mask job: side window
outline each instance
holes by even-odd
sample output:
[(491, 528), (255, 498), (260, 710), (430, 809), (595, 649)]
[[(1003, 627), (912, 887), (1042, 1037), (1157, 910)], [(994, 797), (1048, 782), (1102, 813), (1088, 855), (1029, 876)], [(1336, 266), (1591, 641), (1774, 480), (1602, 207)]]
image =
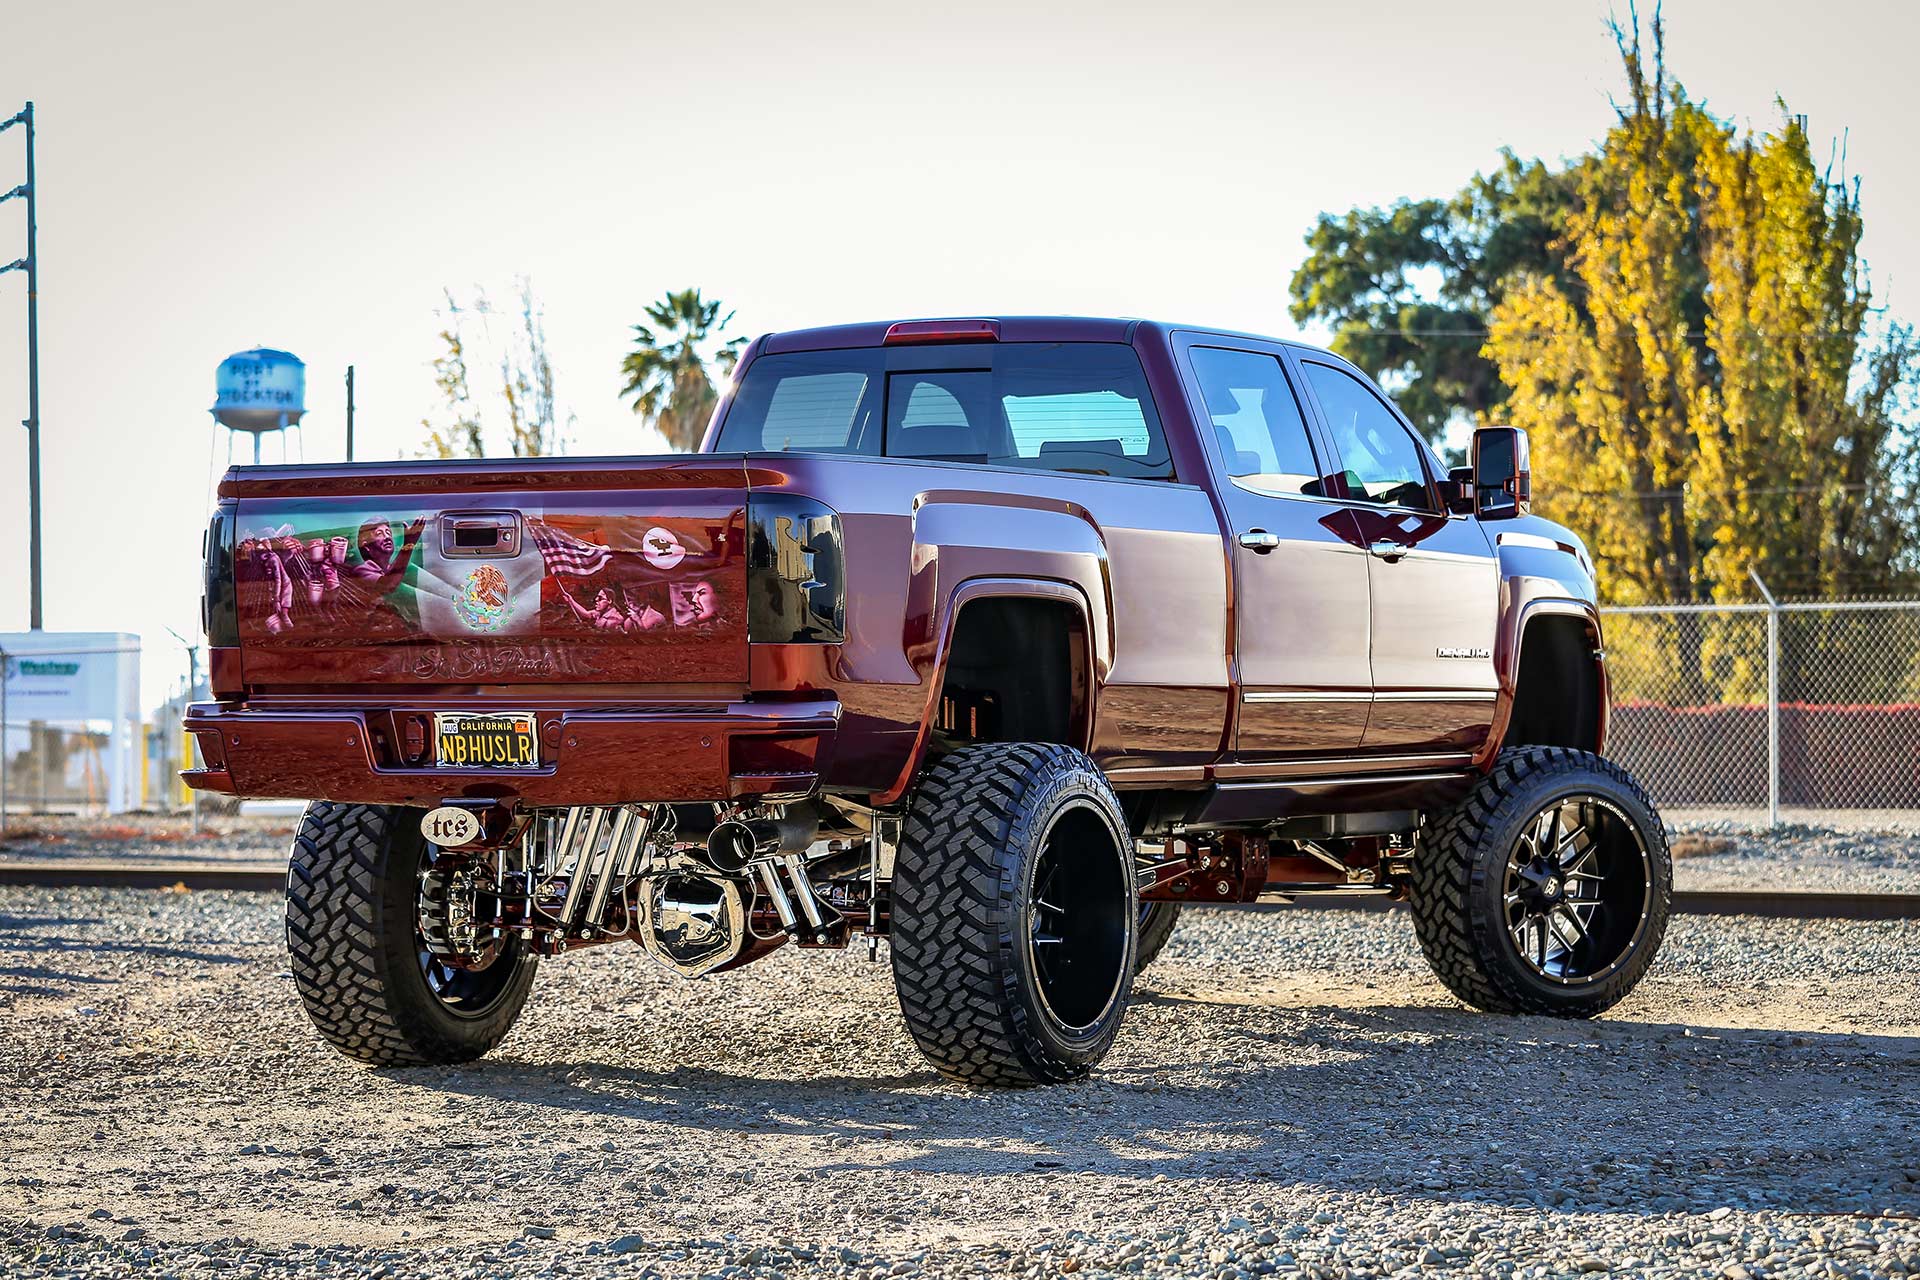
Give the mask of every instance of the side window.
[(1256, 352), (1195, 346), (1189, 353), (1203, 399), (1230, 477), (1256, 492), (1319, 495), (1321, 469), (1315, 457), (1302, 411), (1277, 357)]
[(1325, 418), (1352, 495), (1368, 501), (1426, 511), (1435, 509), (1419, 445), (1368, 386), (1342, 369), (1309, 361), (1302, 363)]

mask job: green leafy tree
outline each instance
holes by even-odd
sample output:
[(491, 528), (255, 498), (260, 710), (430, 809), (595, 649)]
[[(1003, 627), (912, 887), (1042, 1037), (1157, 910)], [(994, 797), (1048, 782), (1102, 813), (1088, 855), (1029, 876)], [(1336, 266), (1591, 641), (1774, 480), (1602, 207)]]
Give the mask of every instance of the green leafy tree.
[(633, 398), (633, 410), (657, 428), (673, 450), (690, 451), (697, 447), (719, 397), (708, 363), (724, 377), (732, 375), (744, 338), (722, 339), (733, 313), (722, 314), (722, 303), (704, 299), (696, 287), (667, 294), (646, 308), (647, 323), (634, 325), (634, 346), (621, 365), (626, 381), (621, 394)]
[(1477, 175), (1451, 199), (1402, 200), (1390, 206), (1322, 215), (1307, 236), (1308, 255), (1291, 280), (1292, 316), (1300, 323), (1318, 322), (1333, 329), (1332, 348), (1389, 386), (1403, 410), (1429, 438), (1437, 440), (1451, 421), (1483, 417), (1497, 410), (1508, 394), (1493, 363), (1482, 351), (1489, 318), (1512, 281), (1534, 275), (1562, 278), (1566, 269), (1555, 247), (1565, 215), (1576, 203), (1578, 174), (1503, 152), (1501, 165), (1489, 174)]
[(1747, 134), (1715, 118), (1668, 74), (1658, 14), (1644, 45), (1638, 19), (1615, 31), (1626, 83), (1615, 122), (1593, 152), (1556, 167), (1507, 155), (1451, 198), (1324, 215), (1308, 235), (1308, 256), (1292, 282), (1293, 315), (1332, 327), (1334, 348), (1381, 379), (1430, 435), (1457, 421), (1510, 421), (1531, 431), (1540, 509), (1582, 531), (1602, 565), (1601, 591), (1617, 602), (1752, 598), (1751, 570), (1784, 593), (1814, 595), (1911, 590), (1920, 580), (1915, 431), (1904, 426), (1920, 352), (1909, 329), (1896, 325), (1872, 339), (1857, 187), (1815, 164), (1803, 124), (1788, 115), (1776, 130)]

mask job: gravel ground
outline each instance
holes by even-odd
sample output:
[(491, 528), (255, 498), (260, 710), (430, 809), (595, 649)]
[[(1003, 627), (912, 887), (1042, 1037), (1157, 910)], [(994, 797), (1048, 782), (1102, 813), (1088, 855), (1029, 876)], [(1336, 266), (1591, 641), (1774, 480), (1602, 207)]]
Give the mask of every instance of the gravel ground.
[(1907, 924), (1680, 918), (1654, 974), (1608, 1018), (1583, 1025), (1472, 1014), (1452, 1004), (1426, 973), (1400, 914), (1193, 911), (1140, 989), (1115, 1054), (1092, 1081), (1031, 1093), (974, 1092), (940, 1081), (907, 1043), (885, 971), (858, 954), (779, 954), (739, 974), (685, 984), (624, 947), (547, 965), (522, 1025), (491, 1060), (462, 1070), (370, 1071), (330, 1055), (308, 1030), (284, 967), (276, 899), (268, 895), (0, 888), (0, 1082), (11, 1116), (0, 1154), (0, 1273), (11, 1275), (545, 1275), (885, 1277), (1514, 1275), (1895, 1276), (1920, 1271), (1920, 935)]
[(1684, 855), (1690, 846), (1724, 850), (1681, 858), (1676, 862), (1675, 887), (1688, 890), (1762, 890), (1920, 893), (1920, 831), (1836, 830), (1817, 826), (1785, 825), (1776, 829), (1724, 821), (1686, 824), (1679, 834), (1698, 838), (1676, 842), (1676, 852)]
[(147, 865), (201, 864), (222, 863), (238, 865), (268, 864), (283, 868), (297, 817), (277, 816), (206, 815), (199, 835), (194, 835), (190, 817), (141, 813), (94, 818), (65, 815), (38, 815), (11, 813), (7, 831), (0, 839), (0, 861), (27, 863), (108, 862), (119, 861)]

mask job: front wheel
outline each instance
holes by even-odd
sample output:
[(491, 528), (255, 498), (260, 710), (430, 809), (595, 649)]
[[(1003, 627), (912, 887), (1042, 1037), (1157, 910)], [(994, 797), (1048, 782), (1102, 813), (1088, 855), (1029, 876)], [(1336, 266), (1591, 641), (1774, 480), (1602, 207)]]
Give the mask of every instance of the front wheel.
[(1139, 915), (1132, 840), (1116, 796), (1093, 762), (1080, 751), (1056, 745), (986, 744), (953, 751), (931, 766), (918, 784), (903, 829), (893, 880), (891, 926), (893, 969), (901, 1007), (919, 1049), (943, 1074), (966, 1083), (1015, 1087), (1057, 1082), (1083, 1076), (1107, 1054), (1119, 1030), (1133, 982)]
[(429, 847), (418, 827), (419, 811), (386, 806), (310, 803), (296, 833), (288, 874), (286, 931), (291, 971), (310, 1018), (323, 1038), (348, 1057), (383, 1066), (453, 1064), (481, 1057), (507, 1035), (527, 998), (538, 959), (514, 936), (495, 938), (482, 954), (463, 956), (428, 941), (449, 889), (444, 874), (428, 864)]
[(1503, 751), (1492, 772), (1452, 809), (1430, 816), (1422, 825), (1413, 866), (1412, 905), (1417, 936), (1436, 975), (1461, 1000), (1488, 1011), (1592, 1017), (1623, 999), (1645, 974), (1661, 945), (1671, 909), (1671, 857), (1662, 824), (1647, 794), (1625, 770), (1595, 754), (1563, 748), (1527, 747)]

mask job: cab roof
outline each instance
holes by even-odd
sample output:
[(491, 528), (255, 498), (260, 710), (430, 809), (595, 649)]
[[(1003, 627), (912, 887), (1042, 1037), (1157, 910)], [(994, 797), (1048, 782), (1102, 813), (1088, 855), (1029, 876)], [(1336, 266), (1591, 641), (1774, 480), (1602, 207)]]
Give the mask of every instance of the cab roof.
[(1163, 333), (1177, 329), (1306, 347), (1294, 341), (1204, 326), (1167, 324), (1132, 318), (1064, 316), (977, 316), (948, 318), (920, 317), (798, 329), (767, 334), (761, 339), (760, 350), (766, 354), (801, 351), (875, 347), (889, 344), (890, 333), (894, 342), (965, 341), (992, 340), (1003, 342), (1132, 342), (1136, 330), (1144, 324)]

